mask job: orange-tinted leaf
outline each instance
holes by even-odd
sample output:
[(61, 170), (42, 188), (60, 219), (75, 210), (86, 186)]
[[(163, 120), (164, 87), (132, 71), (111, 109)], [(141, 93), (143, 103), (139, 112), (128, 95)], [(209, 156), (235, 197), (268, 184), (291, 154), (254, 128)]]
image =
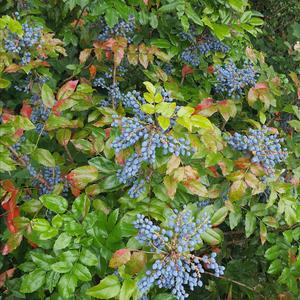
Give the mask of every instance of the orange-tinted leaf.
[(164, 179), (164, 184), (166, 188), (168, 196), (172, 199), (173, 199), (176, 193), (178, 183), (175, 180), (175, 179), (170, 176), (165, 176)]
[(25, 117), (30, 118), (32, 112), (32, 108), (28, 103), (24, 102), (23, 101), (23, 105), (21, 111), (21, 115)]
[(131, 257), (131, 253), (129, 249), (120, 249), (115, 252), (110, 260), (109, 265), (110, 268), (117, 268), (125, 264), (129, 261)]
[(95, 77), (97, 70), (95, 66), (95, 65), (92, 64), (89, 68), (90, 77), (93, 78)]
[(13, 277), (14, 271), (15, 273), (15, 268), (11, 268), (0, 274), (0, 288), (2, 288), (3, 287), (6, 280)]
[(58, 101), (66, 100), (68, 98), (73, 94), (76, 88), (79, 81), (80, 80), (71, 80), (64, 84), (59, 90), (56, 97)]
[(80, 53), (79, 58), (80, 64), (84, 64), (91, 54), (92, 50), (93, 49), (87, 49), (89, 48), (82, 50)]
[(177, 156), (173, 154), (170, 160), (168, 161), (166, 174), (168, 175), (172, 173), (174, 170), (178, 168), (181, 162), (180, 158)]
[(193, 72), (193, 68), (187, 65), (184, 65), (182, 68), (182, 73), (181, 71), (182, 75), (183, 80), (186, 76), (186, 75), (194, 73)]
[(142, 251), (136, 251), (138, 252), (133, 252), (129, 261), (126, 265), (126, 269), (125, 267), (126, 272), (132, 275), (137, 273), (141, 271), (144, 267), (147, 261), (147, 257), (145, 253)]
[(209, 197), (208, 192), (205, 186), (198, 180), (189, 180), (184, 183), (184, 185), (188, 191), (192, 194), (202, 197)]
[(234, 201), (242, 198), (246, 191), (247, 186), (245, 182), (242, 180), (237, 180), (231, 185), (229, 193), (229, 199)]

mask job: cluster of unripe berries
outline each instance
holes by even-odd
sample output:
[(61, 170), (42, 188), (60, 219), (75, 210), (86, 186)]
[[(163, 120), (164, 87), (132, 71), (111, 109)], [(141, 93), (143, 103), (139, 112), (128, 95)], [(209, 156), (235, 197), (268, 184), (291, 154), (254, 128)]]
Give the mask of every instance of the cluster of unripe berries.
[(287, 148), (282, 148), (281, 144), (285, 140), (279, 137), (278, 133), (272, 133), (271, 129), (263, 125), (262, 129), (249, 129), (248, 135), (244, 135), (237, 133), (227, 139), (228, 144), (233, 148), (240, 151), (244, 151), (251, 152), (252, 156), (251, 161), (254, 163), (260, 163), (264, 168), (268, 174), (274, 173), (275, 166), (286, 159), (288, 154), (287, 152)]
[(21, 59), (21, 65), (25, 65), (31, 62), (31, 51), (34, 46), (40, 46), (41, 42), (41, 37), (42, 27), (31, 27), (26, 23), (22, 24), (23, 36), (18, 36), (17, 34), (10, 32), (4, 42), (4, 46), (7, 51), (11, 53), (19, 55)]
[(200, 258), (192, 253), (197, 245), (202, 244), (201, 234), (205, 233), (211, 226), (209, 216), (205, 213), (199, 218), (195, 218), (190, 210), (186, 209), (181, 212), (174, 210), (174, 214), (170, 217), (166, 227), (162, 227), (154, 224), (151, 220), (142, 215), (138, 215), (134, 225), (138, 231), (137, 240), (151, 251), (155, 255), (156, 259), (152, 265), (151, 269), (146, 271), (146, 275), (139, 281), (138, 286), (141, 294), (145, 294), (154, 285), (160, 288), (165, 288), (170, 290), (177, 300), (182, 300), (189, 297), (185, 286), (188, 286), (191, 291), (198, 286), (203, 287), (202, 276), (206, 269), (211, 269), (217, 277), (224, 274), (225, 268), (216, 262), (216, 253), (212, 252), (210, 256), (205, 255)]
[(223, 66), (216, 66), (215, 72), (216, 76), (215, 92), (225, 94), (230, 97), (234, 95), (238, 97), (243, 93), (245, 88), (254, 86), (256, 84), (258, 75), (251, 63), (244, 63), (243, 69), (242, 67), (240, 70), (232, 60)]

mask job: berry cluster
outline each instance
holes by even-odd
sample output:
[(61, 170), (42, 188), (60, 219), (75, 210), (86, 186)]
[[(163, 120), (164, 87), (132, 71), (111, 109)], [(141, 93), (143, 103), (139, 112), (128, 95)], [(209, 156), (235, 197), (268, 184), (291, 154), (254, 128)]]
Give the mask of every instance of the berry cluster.
[(241, 151), (248, 151), (252, 153), (252, 159), (251, 159), (253, 163), (260, 163), (264, 168), (268, 174), (274, 173), (274, 169), (276, 164), (281, 162), (286, 159), (288, 154), (286, 148), (282, 148), (280, 143), (284, 142), (284, 139), (278, 138), (278, 134), (272, 134), (270, 129), (264, 125), (262, 129), (249, 129), (249, 135), (244, 135), (237, 133), (227, 139), (229, 145), (235, 149)]
[(64, 183), (63, 189), (63, 193), (67, 193), (68, 191), (69, 186), (67, 182), (68, 181), (63, 181), (61, 171), (59, 166), (54, 167), (56, 168), (44, 167), (41, 171), (41, 175), (43, 179), (47, 182), (47, 185), (43, 185), (39, 183), (39, 194), (41, 195), (45, 194), (49, 194), (53, 191), (55, 186), (60, 183)]
[(23, 35), (20, 38), (17, 34), (10, 32), (5, 40), (4, 45), (5, 48), (8, 52), (19, 55), (21, 59), (21, 64), (26, 65), (24, 64), (28, 64), (31, 60), (31, 55), (30, 51), (35, 45), (41, 46), (41, 36), (42, 28), (40, 27), (30, 27), (27, 23), (22, 24)]
[(38, 134), (47, 135), (47, 133), (48, 132), (44, 131), (44, 124), (47, 119), (48, 119), (51, 112), (51, 109), (44, 106), (45, 105), (42, 105), (38, 106), (34, 106), (31, 114), (30, 119), (35, 126), (35, 129)]
[(224, 53), (228, 52), (230, 48), (226, 45), (215, 38), (211, 36), (205, 38), (204, 41), (189, 47), (184, 50), (181, 55), (182, 60), (187, 63), (194, 67), (195, 67), (199, 66), (200, 62), (200, 56), (206, 55), (211, 52), (220, 52)]
[[(100, 106), (105, 107), (111, 107), (113, 102), (114, 103), (116, 107), (120, 102), (122, 98), (124, 95), (121, 93), (119, 84), (118, 82), (110, 84), (106, 81), (110, 80), (112, 80), (112, 76), (113, 72), (111, 67), (108, 71), (104, 73), (103, 77), (99, 77), (97, 78), (93, 81), (93, 85), (107, 91), (107, 98), (103, 100), (100, 102)], [(120, 76), (124, 76), (128, 69), (124, 66), (119, 66), (117, 69), (117, 74)]]
[(185, 32), (183, 31), (178, 34), (179, 38), (183, 41), (189, 41), (190, 43), (194, 43), (196, 42), (197, 34), (196, 27), (194, 26), (190, 26), (187, 32)]
[(120, 36), (126, 38), (128, 42), (132, 42), (132, 35), (134, 34), (135, 24), (135, 20), (134, 16), (129, 16), (127, 21), (123, 20), (123, 19), (118, 22), (113, 28), (109, 27), (103, 18), (100, 21), (101, 32), (98, 36), (98, 40), (103, 41), (107, 40), (110, 38), (112, 38)]
[(59, 165), (54, 168), (47, 167), (43, 167), (39, 172), (34, 168), (30, 162), (30, 158), (26, 155), (25, 154), (22, 158), (26, 164), (26, 167), (30, 175), (34, 178), (33, 183), (38, 189), (39, 195), (48, 194), (52, 193), (56, 185), (60, 183), (63, 183), (63, 193), (65, 194), (68, 192), (69, 186), (68, 182), (63, 180), (63, 179)]
[(182, 300), (188, 297), (187, 293), (184, 286), (188, 285), (190, 290), (194, 290), (197, 286), (201, 287), (203, 283), (201, 279), (204, 272), (204, 268), (214, 270), (216, 277), (224, 274), (225, 268), (217, 264), (216, 259), (216, 253), (211, 253), (210, 257), (206, 255), (199, 257), (192, 253), (197, 245), (202, 244), (201, 234), (205, 233), (207, 229), (211, 227), (209, 218), (205, 212), (201, 218), (195, 218), (190, 210), (186, 209), (179, 213), (176, 209), (169, 220), (166, 229), (156, 225), (143, 215), (138, 215), (134, 225), (138, 231), (137, 240), (145, 246), (150, 247), (150, 250), (154, 252), (157, 257), (152, 266), (151, 270), (146, 271), (146, 275), (139, 281), (138, 286), (141, 294), (146, 293), (154, 284), (160, 288), (170, 289), (172, 293), (178, 300)]
[(246, 87), (251, 87), (255, 85), (257, 80), (257, 75), (258, 75), (254, 69), (253, 65), (250, 63), (245, 63), (242, 69), (239, 69), (232, 60), (223, 66), (217, 66), (215, 71), (216, 77), (217, 82), (215, 86), (216, 93), (225, 93), (229, 96), (235, 95), (238, 97), (241, 95)]
[(112, 148), (118, 153), (123, 150), (135, 145), (140, 141), (140, 148), (139, 153), (135, 153), (128, 158), (122, 170), (117, 173), (120, 182), (127, 185), (135, 182), (134, 186), (130, 189), (129, 194), (131, 196), (137, 197), (145, 190), (143, 186), (146, 182), (143, 180), (138, 180), (138, 176), (141, 171), (142, 163), (150, 164), (154, 164), (156, 157), (156, 151), (158, 148), (163, 149), (163, 154), (173, 153), (178, 156), (181, 155), (185, 155), (190, 156), (192, 152), (189, 141), (187, 141), (183, 138), (177, 139), (170, 135), (165, 133), (160, 127), (155, 125), (153, 119), (150, 117), (146, 120), (141, 121), (138, 117), (130, 118), (124, 117), (120, 119), (114, 116), (116, 118), (112, 124), (113, 128), (120, 126), (122, 131), (120, 136), (117, 137), (112, 144)]

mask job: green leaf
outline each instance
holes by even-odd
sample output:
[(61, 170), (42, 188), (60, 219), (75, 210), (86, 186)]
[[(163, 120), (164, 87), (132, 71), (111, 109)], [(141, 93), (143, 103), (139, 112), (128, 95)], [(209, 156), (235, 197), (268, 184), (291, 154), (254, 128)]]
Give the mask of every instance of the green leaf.
[(170, 124), (170, 119), (163, 116), (158, 116), (158, 118), (157, 119), (160, 126), (163, 130), (167, 130), (169, 128)]
[(247, 212), (245, 219), (245, 229), (246, 237), (248, 238), (254, 231), (256, 227), (256, 217), (254, 213), (252, 212)]
[(100, 172), (102, 174), (106, 174), (110, 175), (115, 173), (117, 169), (116, 165), (110, 160), (105, 158), (105, 157), (98, 156), (89, 160), (89, 164), (96, 167)]
[(45, 232), (49, 230), (50, 230), (51, 226), (49, 222), (45, 219), (40, 218), (36, 218), (31, 221), (33, 230), (37, 231), (38, 232)]
[(11, 83), (9, 82), (11, 81), (1, 78), (0, 79), (0, 89), (3, 89), (9, 87)]
[(33, 157), (36, 161), (45, 166), (48, 167), (54, 168), (56, 165), (54, 157), (52, 155), (49, 150), (38, 148), (33, 152)]
[(153, 114), (155, 113), (155, 109), (154, 105), (147, 103), (148, 104), (144, 104), (141, 106), (141, 110), (146, 113), (149, 114)]
[(85, 194), (84, 193), (82, 194), (76, 198), (72, 205), (72, 211), (76, 218), (80, 217), (80, 216), (84, 217), (88, 214), (90, 207), (90, 201), (89, 197)]
[(201, 19), (197, 13), (195, 12), (190, 3), (186, 2), (185, 10), (185, 14), (195, 23), (201, 26), (203, 25), (203, 21), (202, 23)]
[(110, 8), (106, 10), (105, 15), (105, 20), (109, 27), (111, 28), (115, 25), (117, 24), (118, 20), (118, 14), (116, 10), (111, 7)]
[(35, 291), (36, 291), (44, 285), (45, 281), (45, 277), (46, 273), (44, 270), (40, 269), (37, 269), (25, 275), (23, 275), (20, 290), (23, 293), (32, 293)]
[(275, 259), (271, 264), (268, 269), (267, 272), (268, 273), (272, 275), (276, 275), (280, 273), (281, 272), (283, 267), (282, 264), (281, 260), (277, 259)]
[(296, 120), (292, 120), (287, 122), (298, 132), (300, 132), (300, 121)]
[(60, 274), (56, 272), (52, 271), (50, 272), (48, 272), (46, 276), (46, 282), (45, 286), (47, 290), (48, 289), (50, 293), (52, 293), (57, 284), (60, 277)]
[(68, 299), (72, 297), (74, 293), (77, 285), (77, 279), (75, 275), (71, 273), (66, 273), (68, 274), (64, 274), (59, 281), (58, 285), (58, 289), (59, 295), (64, 299)]
[(51, 267), (52, 270), (58, 273), (67, 273), (71, 271), (69, 270), (71, 270), (73, 266), (72, 263), (65, 261), (61, 261), (54, 263)]
[(50, 255), (46, 254), (42, 252), (36, 251), (32, 251), (31, 253), (30, 251), (30, 256), (33, 262), (40, 268), (46, 271), (50, 271), (51, 269), (51, 265), (55, 262), (55, 258)]
[(156, 105), (156, 112), (159, 113), (165, 117), (170, 118), (174, 114), (176, 107), (176, 103), (173, 102), (173, 103), (162, 102)]
[(240, 211), (233, 211), (235, 212), (230, 212), (229, 217), (229, 221), (231, 231), (232, 230), (238, 225), (242, 217), (242, 215)]
[(231, 7), (240, 12), (243, 12), (244, 11), (244, 7), (247, 3), (243, 0), (228, 0), (228, 2), (231, 6)]
[(68, 206), (68, 202), (67, 201), (64, 197), (55, 195), (47, 194), (43, 195), (38, 199), (43, 203), (43, 204), (46, 208), (59, 214), (61, 214), (65, 212)]
[(222, 239), (221, 235), (214, 229), (210, 228), (205, 232), (201, 234), (201, 238), (206, 242), (211, 245), (216, 245), (220, 243)]
[(110, 275), (101, 280), (99, 284), (87, 290), (86, 294), (90, 296), (94, 297), (98, 299), (110, 299), (114, 297), (117, 297), (121, 289), (118, 277), (115, 275)]
[(146, 86), (146, 88), (149, 93), (154, 95), (156, 93), (156, 89), (152, 83), (148, 81), (146, 81), (142, 83)]
[(247, 186), (245, 182), (242, 180), (238, 180), (234, 182), (233, 183), (230, 188), (229, 195), (230, 200), (237, 201), (235, 200), (240, 200), (242, 198), (246, 191)]
[(159, 293), (161, 294), (156, 295), (153, 300), (175, 300), (175, 297), (171, 294), (163, 293)]
[(46, 107), (51, 108), (53, 107), (55, 103), (55, 98), (52, 90), (45, 82), (42, 87), (41, 95), (43, 103)]
[(88, 268), (85, 266), (79, 263), (76, 263), (73, 268), (72, 271), (72, 273), (76, 276), (78, 280), (85, 281), (90, 281), (92, 278), (92, 276)]
[(150, 18), (150, 26), (155, 29), (158, 27), (158, 19), (156, 15), (157, 14), (151, 13)]
[(66, 233), (64, 232), (60, 234), (54, 244), (53, 249), (55, 251), (63, 249), (69, 246), (70, 243), (72, 239), (73, 238)]
[(46, 240), (50, 239), (54, 237), (58, 234), (58, 230), (55, 228), (52, 227), (50, 228), (46, 231), (41, 233), (39, 237), (40, 237), (41, 240)]
[(164, 48), (169, 49), (171, 46), (170, 42), (166, 39), (155, 38), (150, 41), (151, 45), (155, 46), (159, 48)]
[(200, 128), (208, 129), (212, 129), (213, 127), (212, 123), (209, 120), (209, 119), (203, 116), (199, 115), (194, 115), (192, 116), (191, 117), (191, 122), (193, 126)]
[(89, 250), (85, 248), (81, 251), (79, 259), (79, 261), (88, 266), (96, 266), (98, 264), (98, 260), (95, 254), (94, 254)]
[(230, 29), (228, 25), (222, 24), (215, 24), (217, 23), (213, 24), (213, 30), (216, 36), (221, 40), (222, 40), (226, 37), (230, 37)]
[(181, 107), (177, 113), (178, 116), (181, 117), (188, 117), (192, 115), (194, 113), (195, 109), (191, 107), (187, 106), (183, 106), (185, 107)]
[(211, 222), (212, 226), (216, 226), (222, 223), (225, 219), (228, 213), (228, 211), (227, 207), (223, 207), (221, 208), (217, 211), (214, 214), (211, 219)]
[(273, 260), (277, 258), (280, 254), (280, 247), (277, 245), (275, 245), (271, 247), (265, 252), (265, 255), (264, 255), (267, 260)]
[(124, 280), (122, 286), (119, 297), (119, 300), (130, 300), (133, 295), (134, 294), (136, 289), (136, 286), (135, 281), (129, 278)]

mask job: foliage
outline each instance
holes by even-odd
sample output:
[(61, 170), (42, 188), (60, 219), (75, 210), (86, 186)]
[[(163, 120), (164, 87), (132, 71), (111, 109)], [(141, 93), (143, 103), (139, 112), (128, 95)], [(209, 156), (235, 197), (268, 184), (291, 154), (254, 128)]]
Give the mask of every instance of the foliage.
[[(299, 294), (299, 248), (300, 112), (299, 108), (300, 88), (297, 43), (290, 53), (293, 63), (284, 67), (268, 65), (279, 60), (271, 59), (252, 46), (258, 36), (268, 34), (262, 18), (268, 7), (254, 6), (257, 10), (252, 10), (247, 0), (156, 1), (128, 0), (17, 1), (9, 0), (0, 5), (0, 90), (0, 162), (1, 236), (0, 279), (1, 299), (107, 299), (136, 300), (185, 299), (296, 299)], [(294, 23), (294, 37), (297, 39), (298, 25)], [(280, 72), (288, 71), (288, 76)]]

